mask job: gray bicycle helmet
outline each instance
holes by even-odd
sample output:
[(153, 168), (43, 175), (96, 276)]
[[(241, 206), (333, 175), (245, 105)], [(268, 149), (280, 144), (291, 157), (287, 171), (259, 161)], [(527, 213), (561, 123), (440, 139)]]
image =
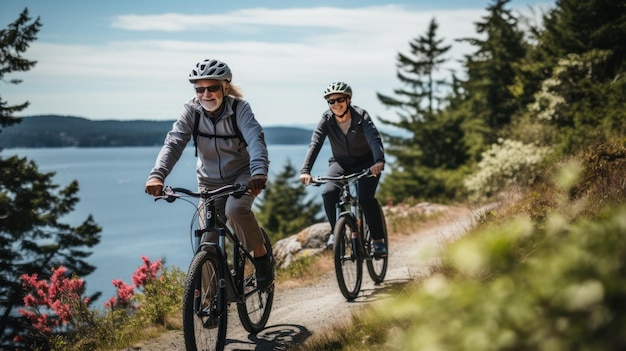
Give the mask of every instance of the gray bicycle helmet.
[(192, 70), (189, 75), (189, 81), (192, 83), (198, 80), (205, 79), (224, 80), (230, 82), (232, 79), (232, 73), (230, 69), (227, 64), (219, 60), (215, 59), (205, 59), (204, 61), (198, 62)]
[(328, 96), (332, 94), (338, 93), (347, 95), (352, 98), (352, 90), (350, 86), (346, 83), (344, 82), (332, 82), (334, 83), (329, 84), (324, 91), (324, 95), (323, 96), (325, 100), (327, 96)]

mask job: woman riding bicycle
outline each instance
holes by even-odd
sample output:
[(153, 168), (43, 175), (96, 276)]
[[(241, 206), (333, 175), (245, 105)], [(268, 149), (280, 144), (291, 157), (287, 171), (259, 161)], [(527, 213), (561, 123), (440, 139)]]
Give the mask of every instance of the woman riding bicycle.
[(251, 208), (254, 199), (262, 190), (266, 182), (269, 166), (268, 153), (262, 128), (255, 118), (248, 102), (242, 99), (242, 90), (231, 82), (232, 72), (226, 63), (215, 59), (207, 59), (196, 64), (191, 71), (188, 78), (195, 88), (195, 96), (184, 104), (183, 110), (166, 137), (145, 187), (146, 193), (155, 196), (161, 195), (165, 179), (170, 173), (182, 154), (188, 142), (194, 137), (198, 159), (196, 167), (197, 177), (200, 191), (209, 190), (230, 184), (247, 184), (249, 193), (239, 198), (229, 197), (216, 204), (220, 212), (224, 214), (237, 235), (247, 249), (253, 253), (257, 266), (257, 278), (260, 289), (264, 289), (271, 285), (274, 279), (274, 270), (267, 254), (259, 225)]
[[(323, 113), (321, 120), (314, 131), (311, 140), (301, 171), (300, 180), (305, 185), (309, 185), (311, 181), (310, 172), (327, 136), (330, 141), (332, 156), (329, 160), (327, 176), (339, 176), (363, 170), (369, 167), (373, 177), (364, 177), (359, 180), (359, 198), (364, 215), (374, 237), (374, 257), (379, 258), (387, 256), (387, 247), (383, 240), (383, 224), (375, 194), (379, 180), (379, 176), (384, 166), (385, 161), (382, 140), (379, 133), (367, 111), (357, 106), (351, 106), (352, 90), (346, 82), (333, 82), (326, 87), (323, 96), (330, 108)], [(332, 183), (327, 183), (324, 188), (322, 194), (325, 211), (331, 226), (331, 233), (336, 223), (336, 210), (335, 206), (339, 199), (341, 190)], [(330, 247), (333, 243), (333, 238), (332, 233), (327, 241)]]

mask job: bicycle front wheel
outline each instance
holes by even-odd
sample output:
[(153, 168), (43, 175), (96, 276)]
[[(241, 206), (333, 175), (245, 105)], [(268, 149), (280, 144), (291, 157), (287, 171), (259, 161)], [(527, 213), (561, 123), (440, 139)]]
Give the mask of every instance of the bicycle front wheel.
[(337, 221), (333, 232), (334, 238), (334, 260), (336, 276), (340, 291), (348, 301), (354, 300), (358, 295), (361, 287), (362, 277), (362, 257), (358, 248), (357, 238), (352, 239), (352, 234), (357, 232), (356, 224), (353, 218), (349, 216), (341, 216)]
[[(274, 286), (264, 290), (258, 289), (256, 279), (256, 271), (254, 263), (249, 258), (249, 256), (242, 253), (238, 265), (237, 281), (241, 284), (239, 288), (243, 293), (243, 301), (237, 304), (237, 307), (240, 320), (245, 330), (251, 333), (257, 333), (264, 329), (269, 318), (273, 302), (274, 292)], [(263, 228), (260, 228), (265, 242), (265, 247), (273, 267), (275, 262), (271, 243), (267, 234)]]
[[(375, 284), (380, 284), (384, 279), (386, 275), (388, 264), (388, 259), (389, 255), (377, 259), (373, 257), (373, 238), (369, 227), (365, 221), (364, 229), (365, 245), (366, 252), (368, 256), (366, 259), (366, 265), (370, 276)], [(378, 203), (378, 208), (379, 208), (382, 221), (383, 233), (383, 241), (386, 245), (389, 251), (389, 247), (388, 236), (385, 217), (379, 202)]]
[(219, 265), (219, 260), (215, 252), (203, 251), (197, 253), (191, 262), (185, 283), (183, 301), (183, 327), (185, 343), (187, 351), (224, 350), (227, 326), (227, 316), (228, 308), (225, 288), (220, 286), (219, 282), (223, 279), (223, 272)]

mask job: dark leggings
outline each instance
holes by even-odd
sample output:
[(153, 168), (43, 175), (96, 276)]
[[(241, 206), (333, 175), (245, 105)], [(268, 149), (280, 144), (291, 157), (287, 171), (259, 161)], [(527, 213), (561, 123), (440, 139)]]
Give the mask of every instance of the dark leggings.
[[(363, 177), (358, 182), (358, 198), (360, 202), (363, 213), (371, 231), (372, 237), (376, 240), (383, 239), (383, 228), (382, 219), (377, 201), (375, 198), (375, 194), (380, 177)], [(341, 189), (337, 188), (333, 183), (327, 183), (324, 187), (322, 194), (325, 211), (331, 226), (331, 232), (336, 224), (336, 205), (339, 200), (341, 193)], [(334, 177), (348, 174), (360, 171), (368, 166), (360, 168), (344, 170), (337, 162), (332, 162), (329, 166), (326, 176)]]

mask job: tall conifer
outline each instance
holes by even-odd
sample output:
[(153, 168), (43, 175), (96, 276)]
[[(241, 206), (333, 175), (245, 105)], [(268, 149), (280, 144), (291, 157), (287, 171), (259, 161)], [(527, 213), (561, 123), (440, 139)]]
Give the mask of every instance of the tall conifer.
[[(70, 272), (83, 277), (94, 271), (95, 267), (84, 261), (92, 253), (88, 250), (100, 242), (100, 229), (91, 216), (76, 227), (61, 222), (60, 219), (72, 212), (79, 199), (76, 195), (79, 189), (76, 180), (61, 190), (53, 181), (54, 172), (40, 173), (35, 163), (24, 158), (0, 156), (0, 349), (14, 349), (19, 348), (13, 339), (17, 335), (21, 335), (27, 343), (31, 336), (25, 326), (25, 320), (17, 312), (17, 308), (23, 306), (23, 291), (19, 279), (22, 274), (36, 274), (42, 279), (49, 279), (52, 269), (62, 265)], [(36, 62), (28, 60), (21, 56), (35, 39), (41, 25), (38, 18), (33, 22), (25, 9), (16, 21), (0, 32), (0, 79), (11, 72), (25, 72), (32, 68)], [(0, 98), (0, 126), (5, 127), (10, 126), (21, 121), (12, 114), (28, 107), (28, 101), (19, 105), (11, 106)], [(12, 79), (10, 83), (19, 84), (22, 80)]]

